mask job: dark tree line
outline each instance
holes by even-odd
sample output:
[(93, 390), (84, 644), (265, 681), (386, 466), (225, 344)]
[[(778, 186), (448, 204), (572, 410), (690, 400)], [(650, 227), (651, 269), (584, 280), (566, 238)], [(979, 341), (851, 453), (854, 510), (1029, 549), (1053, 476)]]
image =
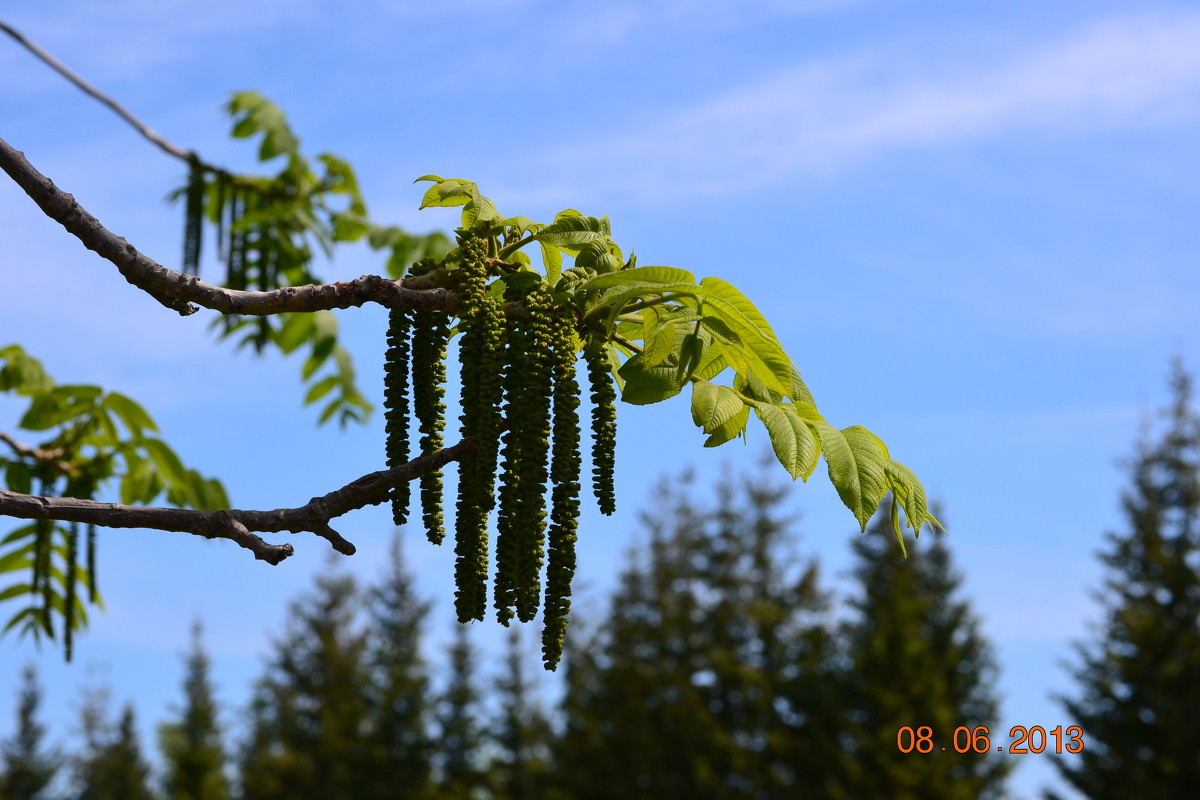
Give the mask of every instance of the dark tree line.
[(879, 518), (858, 545), (860, 590), (846, 619), (836, 620), (817, 565), (795, 554), (795, 523), (781, 511), (788, 490), (758, 475), (723, 480), (714, 493), (702, 493), (686, 478), (664, 484), (642, 523), (645, 545), (632, 551), (605, 615), (582, 624), (568, 651), (564, 698), (555, 710), (542, 706), (515, 625), (502, 664), (482, 666), (465, 627), (459, 625), (436, 678), (423, 644), (429, 605), (416, 596), (397, 547), (382, 579), (365, 590), (347, 576), (325, 575), (295, 603), (245, 712), (247, 735), (238, 743), (221, 734), (232, 713), (218, 708), (198, 630), (186, 666), (182, 705), (159, 730), (162, 773), (152, 777), (129, 708), (112, 725), (99, 702), (85, 703), (85, 751), (68, 759), (48, 749), (36, 721), (37, 695), (32, 673), (26, 681), (17, 735), (5, 749), (4, 799), (162, 798), (197, 800), (444, 798), (797, 798), (891, 796), (974, 798), (999, 794), (1007, 766), (995, 756), (925, 757), (897, 752), (895, 737), (899, 725), (995, 724), (994, 663), (965, 602), (956, 597), (957, 584), (945, 546), (925, 536), (902, 563), (886, 518)]
[[(641, 522), (643, 545), (632, 549), (604, 615), (581, 623), (567, 650), (564, 694), (556, 709), (543, 708), (514, 627), (502, 665), (483, 667), (464, 626), (458, 626), (437, 679), (422, 645), (429, 605), (416, 596), (397, 544), (384, 576), (365, 590), (349, 577), (328, 574), (294, 604), (246, 712), (249, 732), (239, 743), (222, 736), (221, 719), (198, 629), (186, 665), (182, 707), (158, 729), (162, 768), (152, 777), (129, 706), (111, 721), (102, 696), (92, 692), (83, 703), (81, 752), (67, 755), (49, 746), (38, 716), (40, 693), (32, 667), (23, 674), (15, 732), (0, 746), (0, 800), (184, 800), (271, 800), (284, 797), (551, 800), (645, 798), (1002, 798), (1013, 756), (939, 751), (956, 726), (1000, 728), (994, 684), (998, 670), (941, 540), (924, 536), (901, 563), (884, 514), (855, 543), (855, 587), (845, 613), (836, 617), (816, 562), (797, 556), (793, 521), (782, 512), (787, 489), (754, 475), (723, 480), (712, 493), (699, 493), (687, 478), (665, 483)], [(1109, 574), (1099, 594), (1104, 616), (1094, 638), (1076, 644), (1077, 696), (1059, 699), (1086, 742), (1083, 752), (1054, 761), (1070, 784), (1088, 798), (1200, 798), (1200, 729), (1193, 723), (1200, 693), (1200, 422), (1192, 406), (1191, 379), (1177, 364), (1164, 431), (1156, 439), (1146, 430), (1130, 463), (1131, 483), (1121, 499), (1128, 530), (1110, 534), (1101, 557)], [(899, 752), (897, 732), (929, 725), (940, 747), (928, 756)]]

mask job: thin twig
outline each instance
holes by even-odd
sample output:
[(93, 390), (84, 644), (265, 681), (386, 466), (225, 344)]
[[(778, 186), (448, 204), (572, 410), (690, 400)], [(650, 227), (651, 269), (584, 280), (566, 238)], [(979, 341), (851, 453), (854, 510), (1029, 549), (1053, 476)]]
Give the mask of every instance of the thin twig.
[(334, 549), (346, 555), (353, 555), (356, 547), (330, 527), (329, 521), (359, 508), (384, 502), (394, 487), (460, 459), (475, 448), (476, 440), (471, 436), (450, 447), (415, 459), (401, 466), (364, 475), (343, 487), (311, 500), (301, 507), (268, 511), (235, 509), (210, 511), (159, 507), (140, 507), (68, 497), (57, 498), (28, 495), (0, 489), (0, 515), (26, 519), (48, 519), (95, 524), (115, 528), (138, 528), (187, 533), (212, 538), (228, 539), (253, 552), (257, 559), (277, 564), (295, 552), (290, 544), (273, 544), (266, 542), (252, 532), (312, 532), (328, 540)]
[(130, 124), (144, 137), (172, 156), (185, 160), (189, 158), (188, 152), (167, 141), (135, 117), (127, 110), (114, 100), (97, 89), (71, 70), (49, 53), (4, 22), (0, 20), (0, 28), (32, 53), (82, 90), (110, 108)]
[(6, 443), (18, 456), (31, 458), (37, 461), (53, 466), (57, 470), (66, 474), (71, 468), (71, 464), (61, 459), (65, 452), (65, 448), (59, 447), (48, 449), (38, 448), (18, 441), (6, 432), (0, 431), (0, 442)]

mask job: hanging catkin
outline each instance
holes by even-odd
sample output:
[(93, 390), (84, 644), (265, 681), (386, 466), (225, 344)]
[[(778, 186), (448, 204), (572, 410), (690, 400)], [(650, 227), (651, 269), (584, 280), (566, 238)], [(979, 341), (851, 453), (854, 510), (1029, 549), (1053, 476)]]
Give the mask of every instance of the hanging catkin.
[[(384, 400), (385, 412), (386, 462), (389, 469), (401, 466), (409, 461), (409, 375), (411, 315), (407, 310), (392, 308), (389, 312), (389, 321), (385, 367), (385, 387)], [(404, 481), (392, 489), (391, 500), (393, 523), (398, 526), (406, 524), (411, 493), (409, 482)]]
[[(411, 349), (413, 404), (421, 435), (421, 454), (426, 455), (441, 449), (443, 441), (445, 406), (443, 401), (446, 376), (445, 362), (449, 329), (444, 313), (418, 310), (413, 313), (414, 326)], [(422, 517), (428, 539), (435, 544), (440, 544), (444, 538), (442, 507), (442, 471), (436, 470), (424, 473), (420, 479)]]

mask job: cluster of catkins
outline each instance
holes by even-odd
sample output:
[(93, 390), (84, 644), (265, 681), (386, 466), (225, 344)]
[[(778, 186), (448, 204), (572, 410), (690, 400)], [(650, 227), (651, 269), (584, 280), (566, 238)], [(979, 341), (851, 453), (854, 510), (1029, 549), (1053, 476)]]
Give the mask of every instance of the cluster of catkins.
[[(581, 468), (576, 359), (581, 347), (574, 308), (555, 304), (545, 281), (522, 281), (520, 293), (490, 284), (497, 261), (488, 258), (488, 239), (459, 231), (459, 245), (441, 264), (457, 281), (453, 287), (461, 302), (458, 327), (461, 386), (461, 436), (476, 438), (476, 447), (460, 461), (455, 527), (456, 581), (455, 606), (460, 622), (485, 618), (489, 569), (488, 519), (495, 507), (497, 533), (492, 602), (501, 623), (532, 620), (543, 600), (543, 659), (547, 669), (555, 669), (561, 656), (570, 605), (570, 586), (574, 571)], [(420, 454), (430, 454), (443, 447), (445, 362), (451, 330), (445, 312), (391, 309), (385, 375), (385, 396), (388, 467), (400, 466), (409, 460), (410, 399), (421, 435)], [(599, 345), (583, 347), (592, 395), (594, 490), (603, 514), (614, 511), (615, 390), (610, 367)], [(426, 472), (420, 479), (423, 520), (428, 539), (436, 544), (444, 540), (441, 472)], [(406, 482), (392, 492), (393, 520), (398, 526), (407, 522), (410, 493)], [(550, 485), (549, 523), (547, 527), (546, 484)], [(506, 314), (506, 301), (521, 312)], [(544, 598), (540, 577), (546, 566)]]
[[(270, 291), (289, 282), (284, 276), (308, 262), (310, 254), (301, 229), (268, 213), (273, 203), (272, 192), (283, 191), (277, 186), (242, 178), (203, 166), (195, 154), (190, 154), (188, 184), (182, 192), (185, 202), (182, 272), (199, 276), (203, 222), (206, 215), (215, 222), (217, 254), (226, 271), (224, 285), (230, 289)], [(235, 326), (250, 324), (256, 331), (247, 341), (260, 350), (267, 344), (271, 330), (269, 317), (263, 316), (247, 321), (225, 316), (222, 323), (227, 330)], [(206, 178), (206, 172), (213, 172), (211, 179)]]

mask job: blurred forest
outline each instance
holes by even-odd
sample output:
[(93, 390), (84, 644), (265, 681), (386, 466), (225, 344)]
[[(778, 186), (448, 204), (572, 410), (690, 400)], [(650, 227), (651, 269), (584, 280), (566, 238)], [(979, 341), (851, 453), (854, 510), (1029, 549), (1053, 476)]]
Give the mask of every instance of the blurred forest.
[[(364, 586), (332, 570), (293, 604), (247, 709), (223, 708), (211, 680), (199, 622), (184, 670), (181, 702), (158, 730), (159, 767), (152, 770), (130, 706), (113, 717), (102, 690), (84, 692), (80, 747), (69, 753), (53, 743), (39, 720), (40, 692), (32, 665), (26, 672), (16, 722), (2, 746), (0, 796), (6, 800), (157, 798), (207, 800), (299, 797), (370, 798), (998, 798), (1019, 756), (994, 749), (1014, 744), (998, 714), (997, 663), (966, 599), (945, 537), (924, 536), (901, 561), (883, 508), (865, 535), (854, 539), (856, 589), (845, 608), (834, 608), (817, 563), (799, 554), (797, 521), (782, 510), (789, 488), (758, 473), (727, 478), (707, 491), (686, 475), (663, 480), (604, 615), (574, 621), (561, 702), (548, 707), (515, 625), (502, 664), (482, 664), (466, 626), (458, 626), (447, 654), (426, 652), (428, 603), (415, 595), (397, 536), (389, 569), (376, 585)], [(1079, 725), (1081, 734), (1030, 736), (1028, 748), (1084, 745), (1074, 758), (1056, 760), (1066, 780), (1088, 798), (1179, 798), (1200, 796), (1200, 739), (1193, 716), (1200, 703), (1200, 422), (1192, 406), (1192, 378), (1176, 363), (1171, 378), (1173, 400), (1160, 427), (1148, 423), (1128, 464), (1131, 482), (1121, 500), (1129, 528), (1106, 539), (1102, 624), (1075, 645), (1076, 696), (1061, 698), (1065, 726)], [(988, 726), (991, 744), (976, 752), (978, 726)]]

